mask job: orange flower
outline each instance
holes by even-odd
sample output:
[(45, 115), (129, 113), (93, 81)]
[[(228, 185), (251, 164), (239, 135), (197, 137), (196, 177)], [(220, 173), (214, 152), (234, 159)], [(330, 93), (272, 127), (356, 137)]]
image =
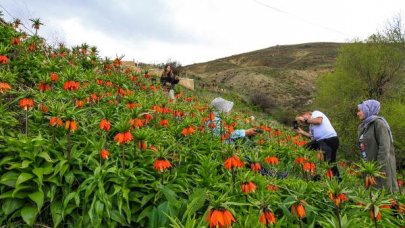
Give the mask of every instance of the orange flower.
[(237, 155), (233, 155), (233, 156), (229, 158), (224, 162), (224, 166), (226, 170), (227, 169), (240, 168), (244, 166), (244, 164), (239, 158)]
[(326, 172), (325, 176), (329, 179), (332, 179), (334, 175), (332, 169), (328, 169)]
[(12, 39), (11, 42), (12, 45), (17, 45), (21, 44), (21, 41), (19, 37), (16, 37)]
[(295, 159), (295, 163), (298, 164), (302, 164), (307, 160), (303, 157), (298, 157)]
[(100, 153), (101, 158), (104, 160), (108, 159), (110, 155), (110, 154), (106, 149), (102, 149)]
[(255, 192), (255, 191), (257, 187), (253, 182), (244, 182), (243, 184), (242, 182), (241, 188), (242, 192), (246, 194), (250, 193)]
[(101, 79), (97, 79), (96, 82), (98, 85), (103, 85), (104, 83), (105, 82)]
[(110, 130), (111, 126), (110, 122), (106, 119), (102, 119), (100, 122), (99, 127), (100, 129), (106, 131), (106, 132)]
[(155, 161), (153, 166), (155, 170), (160, 171), (158, 172), (162, 172), (171, 167), (172, 167), (171, 163), (167, 160), (162, 158), (160, 158)]
[(306, 172), (311, 172), (311, 174), (314, 174), (315, 172), (315, 164), (312, 162), (305, 162), (303, 165), (303, 171)]
[(195, 128), (194, 126), (191, 126), (184, 128), (181, 133), (181, 134), (185, 136), (190, 135), (191, 135), (195, 132)]
[(301, 219), (305, 218), (306, 214), (305, 208), (302, 204), (302, 202), (301, 202), (297, 204), (293, 204), (291, 209), (292, 211), (293, 216), (297, 216), (300, 220)]
[(343, 193), (339, 193), (337, 196), (332, 193), (333, 192), (328, 192), (328, 195), (332, 202), (337, 206), (339, 206), (341, 202), (347, 201), (347, 196)]
[(276, 185), (271, 184), (267, 186), (267, 189), (270, 191), (276, 191), (280, 188)]
[(218, 209), (212, 208), (208, 214), (207, 221), (209, 222), (210, 228), (215, 227), (229, 227), (233, 224), (232, 223), (236, 221), (234, 217), (231, 212), (225, 209), (226, 208), (220, 208)]
[(19, 105), (22, 109), (26, 110), (31, 109), (34, 105), (34, 101), (32, 99), (26, 98), (24, 98), (19, 101)]
[(40, 91), (40, 92), (47, 91), (51, 89), (51, 86), (45, 83), (44, 83), (41, 81), (38, 87)]
[(0, 93), (2, 94), (8, 92), (11, 88), (10, 84), (4, 82), (0, 82)]
[(51, 74), (50, 72), (50, 78), (52, 82), (54, 82), (58, 80), (58, 75), (56, 73), (52, 72)]
[(39, 108), (43, 113), (47, 113), (49, 110), (48, 106), (47, 106), (43, 104), (39, 104)]
[(377, 184), (376, 180), (374, 176), (366, 175), (365, 180), (365, 184), (366, 188), (370, 188), (368, 187), (373, 186)]
[(164, 119), (160, 121), (159, 124), (161, 126), (165, 127), (169, 126), (169, 121), (166, 119)]
[(83, 100), (77, 100), (75, 101), (75, 105), (78, 109), (79, 108), (85, 107), (84, 106), (86, 102)]
[(62, 119), (61, 119), (57, 117), (51, 117), (49, 122), (50, 126), (55, 127), (53, 126), (57, 126), (59, 127), (63, 125), (63, 123)]
[(119, 144), (123, 144), (128, 143), (133, 140), (133, 137), (131, 133), (129, 132), (131, 131), (128, 131), (123, 133), (119, 133), (114, 137), (114, 141), (115, 141)]
[(143, 113), (143, 117), (145, 120), (145, 124), (147, 124), (151, 119), (152, 121), (153, 117), (151, 114), (147, 113), (145, 113), (144, 115)]
[(260, 219), (260, 223), (264, 225), (272, 225), (276, 223), (276, 219), (273, 213), (273, 212), (266, 208), (265, 207), (262, 211)]
[(369, 211), (370, 215), (370, 217), (373, 221), (375, 219), (376, 221), (380, 221), (381, 219), (381, 214), (379, 210), (377, 214), (375, 217), (374, 210), (372, 207)]
[(131, 119), (130, 124), (130, 126), (131, 124), (133, 128), (138, 128), (143, 126), (144, 125), (141, 119), (135, 118), (137, 119)]
[(260, 163), (256, 162), (252, 163), (250, 165), (251, 170), (255, 172), (259, 172), (261, 170), (261, 166)]
[(271, 165), (278, 165), (279, 161), (279, 159), (277, 157), (273, 156), (265, 158), (265, 162)]
[(4, 55), (0, 55), (0, 64), (8, 64), (9, 62), (9, 61), (8, 57)]
[(68, 91), (73, 91), (78, 90), (80, 86), (80, 82), (71, 81), (67, 81), (66, 83), (65, 81), (63, 88)]
[(73, 132), (77, 130), (77, 122), (74, 120), (67, 120), (65, 124), (65, 129), (71, 131), (69, 132)]

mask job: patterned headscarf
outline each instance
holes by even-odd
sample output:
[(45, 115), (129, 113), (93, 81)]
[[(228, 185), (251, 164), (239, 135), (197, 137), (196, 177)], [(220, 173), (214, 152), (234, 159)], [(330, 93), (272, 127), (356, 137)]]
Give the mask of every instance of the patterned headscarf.
[(393, 141), (392, 133), (388, 123), (383, 117), (377, 116), (380, 110), (380, 103), (379, 101), (370, 99), (372, 100), (367, 100), (358, 105), (359, 110), (361, 110), (365, 115), (364, 119), (361, 126), (362, 126), (363, 129), (367, 128), (368, 125), (372, 122), (378, 118), (382, 119), (388, 130), (390, 137), (392, 143)]

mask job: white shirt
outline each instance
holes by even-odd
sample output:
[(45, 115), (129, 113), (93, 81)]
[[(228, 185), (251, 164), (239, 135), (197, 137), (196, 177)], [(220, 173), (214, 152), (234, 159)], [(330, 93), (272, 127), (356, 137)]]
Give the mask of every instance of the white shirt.
[(312, 118), (322, 117), (322, 123), (318, 125), (312, 124), (310, 124), (309, 128), (312, 136), (315, 140), (319, 141), (320, 140), (338, 136), (337, 135), (337, 134), (326, 115), (319, 111), (313, 111), (311, 117)]

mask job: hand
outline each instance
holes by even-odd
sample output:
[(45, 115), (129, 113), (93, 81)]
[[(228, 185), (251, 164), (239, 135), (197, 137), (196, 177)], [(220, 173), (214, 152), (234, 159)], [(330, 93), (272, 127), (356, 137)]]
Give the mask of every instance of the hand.
[(257, 134), (257, 131), (256, 133), (255, 128), (251, 128), (246, 130), (245, 129), (245, 134), (248, 136), (253, 136)]
[(298, 129), (294, 129), (293, 131), (299, 133), (299, 134), (303, 134), (306, 132), (300, 128), (296, 128)]

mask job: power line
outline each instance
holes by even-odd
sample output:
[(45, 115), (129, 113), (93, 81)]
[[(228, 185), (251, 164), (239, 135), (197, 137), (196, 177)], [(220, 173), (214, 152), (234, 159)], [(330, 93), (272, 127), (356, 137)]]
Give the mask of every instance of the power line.
[(349, 36), (349, 35), (341, 31), (319, 24), (313, 22), (299, 16), (292, 14), (288, 12), (275, 7), (269, 5), (260, 1), (256, 0), (251, 0), (254, 2), (265, 7), (278, 12), (281, 13), (295, 17), (301, 22), (304, 22), (311, 25), (322, 28), (323, 29), (328, 30), (332, 32), (338, 33), (345, 36)]
[[(0, 8), (2, 8), (9, 16), (15, 20), (17, 17), (13, 16), (5, 7), (2, 7), (4, 6), (0, 4)], [(21, 25), (32, 34), (34, 34), (34, 32), (28, 28), (23, 24)]]

